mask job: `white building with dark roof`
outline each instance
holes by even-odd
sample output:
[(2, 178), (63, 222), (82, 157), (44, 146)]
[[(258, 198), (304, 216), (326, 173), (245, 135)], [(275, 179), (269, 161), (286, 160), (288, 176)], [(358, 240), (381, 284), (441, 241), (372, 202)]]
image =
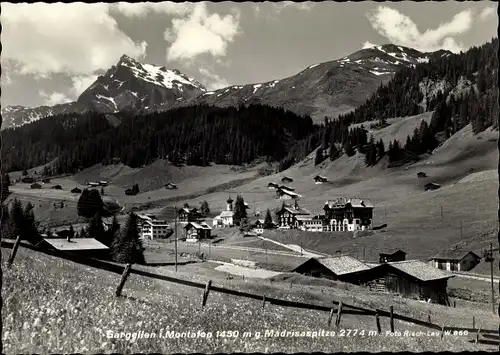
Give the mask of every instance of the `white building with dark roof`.
[(166, 221), (150, 219), (147, 219), (143, 221), (140, 231), (140, 236), (145, 239), (152, 239), (150, 240), (161, 238), (167, 238), (171, 235), (173, 231), (169, 223), (168, 224)]
[(324, 207), (326, 221), (331, 231), (351, 231), (372, 229), (373, 211), (374, 205), (367, 199), (344, 197), (346, 198), (339, 198), (333, 201), (326, 201)]
[(233, 227), (234, 225), (234, 216), (233, 205), (233, 201), (229, 196), (229, 198), (226, 202), (226, 210), (222, 211), (220, 215), (216, 216), (213, 221), (213, 227), (216, 228)]

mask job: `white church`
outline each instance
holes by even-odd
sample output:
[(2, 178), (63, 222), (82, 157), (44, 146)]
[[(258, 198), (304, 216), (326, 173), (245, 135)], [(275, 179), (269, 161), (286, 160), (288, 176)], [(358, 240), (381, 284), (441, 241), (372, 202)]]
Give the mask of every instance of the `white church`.
[(230, 196), (227, 201), (226, 208), (226, 210), (222, 211), (220, 215), (216, 216), (213, 221), (213, 226), (214, 228), (218, 228), (233, 227), (234, 225), (234, 216), (233, 205), (233, 201)]

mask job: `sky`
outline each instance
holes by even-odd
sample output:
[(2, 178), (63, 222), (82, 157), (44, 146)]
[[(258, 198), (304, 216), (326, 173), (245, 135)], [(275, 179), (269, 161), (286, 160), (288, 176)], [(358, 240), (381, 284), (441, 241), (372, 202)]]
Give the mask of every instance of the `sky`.
[(496, 3), (489, 1), (467, 2), (446, 1), (440, 2), (351, 2), (339, 3), (331, 2), (245, 2), (121, 3), (52, 3), (14, 4), (2, 2), (0, 18), (2, 26), (2, 49), (1, 104), (33, 107), (74, 101), (97, 77), (117, 62), (122, 55), (126, 54), (144, 63), (163, 65), (170, 69), (177, 69), (201, 82), (210, 90), (227, 86), (264, 82), (294, 75), (312, 64), (338, 59), (366, 47), (390, 43), (414, 48), (421, 51), (431, 51), (442, 49), (458, 52), (480, 45), (497, 36), (498, 19)]

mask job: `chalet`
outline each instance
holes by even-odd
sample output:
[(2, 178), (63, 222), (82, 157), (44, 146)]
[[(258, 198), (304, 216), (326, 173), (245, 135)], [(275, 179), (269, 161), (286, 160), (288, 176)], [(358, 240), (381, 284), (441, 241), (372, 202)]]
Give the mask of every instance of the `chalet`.
[(350, 231), (370, 229), (372, 227), (373, 211), (374, 206), (370, 201), (358, 198), (339, 198), (332, 202), (327, 200), (324, 206), (326, 224), (329, 224), (332, 231)]
[(234, 226), (234, 217), (233, 204), (232, 206), (233, 200), (229, 197), (227, 201), (226, 202), (226, 210), (221, 212), (221, 214), (215, 217), (213, 221), (213, 227), (219, 228), (222, 227), (230, 227)]
[(394, 249), (396, 250), (391, 250), (384, 253), (380, 253), (379, 256), (379, 262), (380, 264), (388, 262), (392, 262), (405, 261), (406, 259), (406, 255), (407, 253), (399, 249)]
[(165, 221), (149, 219), (143, 221), (142, 226), (140, 230), (140, 236), (145, 239), (159, 239), (167, 238), (173, 234), (173, 231), (169, 223)]
[(177, 185), (173, 183), (169, 182), (170, 183), (165, 184), (165, 188), (168, 189), (177, 189)]
[(423, 187), (425, 187), (425, 191), (434, 190), (435, 190), (441, 187), (442, 186), (438, 184), (433, 182), (431, 182), (427, 184)]
[(295, 206), (289, 206), (285, 205), (277, 212), (278, 220), (278, 227), (283, 229), (298, 228), (298, 222), (297, 217), (302, 216), (309, 216), (312, 214), (307, 210), (299, 207), (296, 201)]
[(25, 177), (20, 180), (24, 183), (34, 183), (34, 181), (35, 181), (33, 177)]
[(204, 222), (199, 223), (193, 222), (188, 222), (184, 228), (187, 242), (196, 242), (202, 239), (211, 239), (211, 229), (212, 229), (209, 225)]
[(281, 185), (277, 188), (280, 189), (284, 189), (290, 191), (295, 191), (295, 188), (289, 186), (283, 185)]
[(370, 267), (358, 260), (350, 256), (338, 256), (334, 257), (316, 258), (311, 258), (291, 271), (305, 275), (348, 282), (358, 284), (360, 276), (365, 271), (370, 270)]
[(279, 197), (279, 199), (284, 200), (292, 200), (290, 199), (296, 200), (300, 198), (302, 196), (294, 192), (284, 189), (281, 189), (281, 188), (277, 190), (277, 193)]
[(418, 178), (423, 178), (427, 177), (427, 174), (424, 172), (418, 172), (417, 175)]
[(361, 277), (357, 278), (359, 283), (368, 287), (373, 290), (398, 294), (404, 297), (408, 298), (430, 300), (436, 303), (446, 305), (450, 305), (447, 293), (447, 282), (449, 278), (454, 277), (454, 275), (448, 273), (437, 269), (424, 262), (416, 260), (408, 260), (404, 261), (383, 263), (368, 270), (363, 271)]
[(45, 238), (39, 245), (40, 248), (45, 249), (56, 250), (63, 253), (72, 254), (76, 256), (99, 258), (105, 259), (109, 257), (109, 248), (105, 245), (93, 238), (70, 238)]
[(459, 250), (446, 250), (439, 253), (431, 259), (429, 260), (432, 266), (439, 269), (451, 271), (469, 271), (479, 264), (481, 257), (471, 251)]
[(99, 182), (88, 182), (88, 186), (91, 187), (98, 187), (100, 186)]
[(202, 217), (201, 212), (196, 208), (183, 207), (177, 211), (178, 221), (181, 223), (195, 222), (199, 221)]
[(130, 196), (132, 195), (136, 195), (136, 194), (133, 189), (129, 188), (125, 190), (125, 194)]
[(102, 187), (108, 186), (108, 182), (106, 181), (99, 181), (99, 186), (104, 186)]
[(316, 217), (316, 218), (311, 215), (300, 215), (296, 217), (298, 229), (300, 229), (304, 231), (315, 232), (322, 232), (323, 230), (323, 221), (320, 219)]
[(258, 220), (254, 223), (253, 227), (253, 231), (258, 235), (259, 235), (263, 234), (264, 230), (264, 228), (265, 220)]
[(270, 182), (267, 186), (268, 190), (269, 189), (275, 190), (279, 188), (279, 185), (276, 183)]
[(33, 189), (41, 189), (42, 187), (43, 186), (38, 183), (34, 183), (30, 185), (30, 188)]
[(44, 183), (50, 183), (50, 179), (48, 178), (46, 178), (41, 181)]
[(286, 177), (286, 176), (282, 178), (281, 181), (281, 182), (286, 184), (287, 183), (293, 182), (293, 179), (289, 177)]
[(77, 187), (76, 187), (72, 189), (71, 192), (72, 193), (80, 193), (83, 191)]
[(321, 184), (328, 181), (328, 179), (327, 178), (323, 176), (318, 175), (313, 178), (313, 179), (315, 182), (315, 184)]
[(60, 185), (55, 185), (51, 187), (52, 189), (61, 190), (62, 190), (62, 186)]

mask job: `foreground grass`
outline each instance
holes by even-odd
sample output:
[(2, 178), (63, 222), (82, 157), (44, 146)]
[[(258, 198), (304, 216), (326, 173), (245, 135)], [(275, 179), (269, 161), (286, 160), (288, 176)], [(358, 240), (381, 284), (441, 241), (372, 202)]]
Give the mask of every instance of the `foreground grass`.
[[(423, 336), (417, 337), (356, 336), (344, 337), (278, 337), (244, 338), (240, 335), (245, 331), (254, 332), (270, 329), (293, 331), (317, 331), (326, 330), (327, 313), (270, 306), (262, 309), (262, 303), (245, 299), (217, 294), (210, 294), (207, 306), (202, 309), (200, 304), (202, 291), (187, 287), (149, 280), (132, 275), (125, 286), (124, 297), (116, 298), (113, 293), (120, 276), (30, 251), (21, 248), (11, 269), (4, 268), (3, 296), (4, 308), (2, 313), (3, 327), (2, 339), (5, 353), (94, 352), (118, 352), (122, 353), (147, 352), (171, 353), (176, 352), (272, 352), (323, 351), (327, 352), (346, 351), (410, 351), (414, 352), (452, 350), (458, 351), (479, 349), (468, 343), (466, 337), (447, 336), (442, 340), (438, 337)], [(213, 332), (213, 338), (170, 339), (166, 338), (138, 339), (107, 339), (106, 332), (136, 332), (141, 330), (158, 334), (161, 330)], [(346, 315), (342, 321), (342, 327), (356, 329), (375, 330), (374, 320), (368, 317), (363, 318)], [(216, 331), (238, 330), (240, 336), (236, 338), (216, 337)], [(406, 324), (405, 329), (418, 331), (423, 329)], [(7, 255), (6, 250), (2, 249), (3, 261)]]

